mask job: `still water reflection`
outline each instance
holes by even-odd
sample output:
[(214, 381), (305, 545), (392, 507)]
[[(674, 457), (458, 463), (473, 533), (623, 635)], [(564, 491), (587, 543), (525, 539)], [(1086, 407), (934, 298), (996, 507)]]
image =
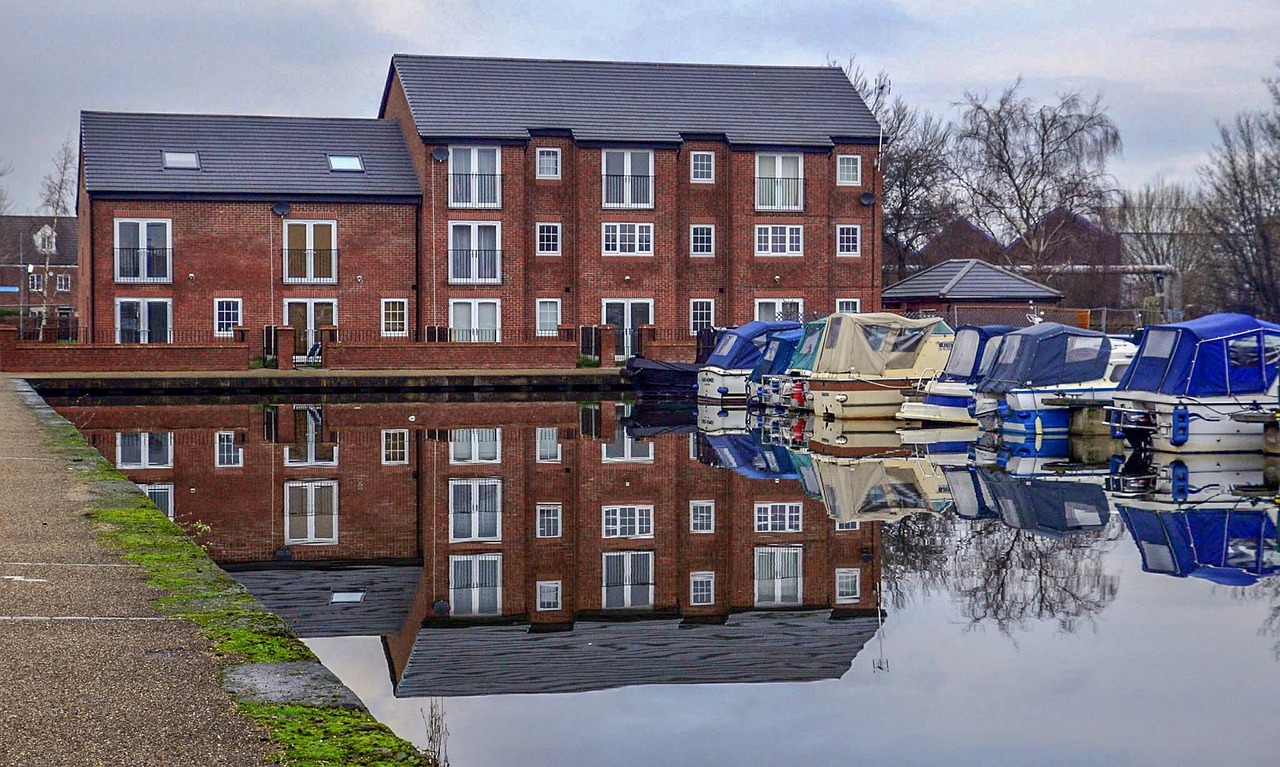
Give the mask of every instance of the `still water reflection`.
[(972, 444), (975, 434), (955, 429), (898, 436), (894, 424), (848, 426), (647, 408), (612, 402), (370, 402), (197, 404), (159, 400), (150, 405), (54, 403), (99, 450), (205, 544), (212, 556), (270, 608), (284, 616), (325, 662), (401, 735), (426, 745), (428, 707), (441, 699), (454, 764), (508, 764), (534, 756), (564, 764), (717, 764), (882, 762), (892, 764), (1256, 764), (1265, 760), (1270, 703), (1280, 677), (1280, 557), (1262, 455), (1166, 461), (1121, 455), (1115, 443)]

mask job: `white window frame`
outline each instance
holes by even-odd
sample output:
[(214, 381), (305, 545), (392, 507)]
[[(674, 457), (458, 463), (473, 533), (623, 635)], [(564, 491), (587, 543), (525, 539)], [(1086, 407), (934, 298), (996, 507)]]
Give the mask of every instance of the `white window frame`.
[[(769, 211), (803, 211), (805, 206), (804, 161), (804, 154), (788, 152), (757, 152), (755, 158), (754, 171), (755, 187), (753, 196), (756, 210)], [(785, 205), (763, 205), (759, 193), (760, 189), (758, 180), (764, 178), (790, 178), (777, 175), (781, 164), (781, 157), (798, 157), (797, 183), (798, 187), (798, 204), (793, 206)], [(761, 172), (762, 160), (767, 157), (773, 159), (775, 176), (764, 176)]]
[[(552, 256), (557, 256), (561, 255), (563, 251), (562, 240), (562, 227), (560, 222), (537, 222), (535, 225), (535, 255)], [(544, 250), (542, 242), (542, 231), (543, 227), (553, 227), (555, 231), (556, 246), (555, 250)]]
[[(243, 326), (243, 299), (235, 297), (215, 297), (213, 300), (213, 307), (214, 337), (232, 337), (234, 328)], [(220, 315), (220, 303), (235, 303), (235, 308), (236, 322), (225, 330), (219, 330), (222, 321)]]
[(201, 169), (200, 152), (172, 150), (162, 150), (162, 165), (164, 170), (193, 170), (197, 171)]
[[(754, 507), (754, 528), (756, 533), (803, 533), (803, 525), (804, 507), (802, 503), (786, 502), (755, 502)], [(781, 527), (775, 527), (776, 521), (773, 516), (774, 507), (783, 507), (783, 516)], [(767, 515), (762, 524), (761, 514), (763, 510)]]
[[(690, 225), (689, 253), (691, 258), (714, 258), (716, 254), (716, 226), (712, 224), (695, 223)], [(695, 230), (702, 228), (709, 229), (711, 235), (709, 252), (699, 252), (695, 250)]]
[[(754, 317), (758, 319), (760, 316), (760, 306), (764, 303), (773, 303), (779, 305), (780, 309), (782, 304), (789, 303), (794, 303), (798, 304), (798, 313), (802, 318), (804, 314), (804, 299), (800, 297), (787, 297), (783, 298), (759, 298), (755, 299), (754, 304), (755, 310)], [(777, 312), (775, 312), (775, 317), (767, 321), (776, 321)]]
[(339, 466), (339, 444), (333, 445), (332, 458), (327, 460), (317, 459), (316, 447), (321, 441), (323, 422), (323, 411), (319, 406), (295, 405), (292, 411), (303, 410), (319, 412), (321, 416), (320, 422), (316, 421), (309, 412), (306, 420), (305, 451), (300, 457), (293, 454), (294, 445), (286, 445), (284, 455), (285, 466)]
[[(535, 463), (557, 464), (562, 462), (562, 445), (559, 439), (559, 427), (535, 427)], [(554, 457), (544, 457), (542, 450), (543, 445), (549, 442), (543, 439), (548, 436), (553, 437), (551, 442), (555, 445)]]
[(691, 336), (696, 336), (699, 330), (695, 323), (695, 316), (694, 305), (703, 302), (710, 304), (710, 319), (707, 327), (715, 327), (715, 298), (691, 298), (690, 303), (689, 324)]
[[(474, 542), (491, 543), (500, 543), (502, 539), (503, 517), (503, 480), (497, 477), (473, 477), (469, 478), (449, 478), (448, 483), (448, 519), (450, 543)], [(495, 534), (491, 536), (483, 536), (479, 534), (479, 493), (477, 489), (482, 486), (496, 487), (496, 511)], [(454, 494), (453, 489), (457, 485), (466, 485), (472, 487), (470, 514), (471, 523), (469, 535), (460, 537), (456, 535), (455, 522)]]
[[(656, 195), (656, 169), (654, 163), (654, 154), (652, 150), (621, 149), (601, 149), (601, 207), (607, 209), (653, 209)], [(612, 204), (607, 201), (608, 175), (606, 170), (607, 162), (606, 157), (609, 152), (624, 152), (624, 168), (623, 177), (627, 178), (637, 175), (632, 173), (632, 161), (633, 155), (643, 153), (648, 155), (649, 178), (649, 200), (647, 204), (636, 203), (631, 199), (632, 193), (630, 184), (623, 184), (624, 193), (622, 202)]]
[[(706, 151), (701, 150), (690, 152), (690, 182), (697, 184), (711, 184), (715, 183), (715, 153), (711, 151)], [(701, 157), (710, 157), (710, 178), (700, 178), (697, 176), (696, 163), (695, 159)]]
[[(836, 161), (836, 182), (838, 186), (861, 186), (862, 182), (862, 159), (861, 155), (853, 154), (842, 154), (837, 156)], [(853, 178), (849, 179), (842, 178), (842, 169), (843, 161), (849, 159), (853, 159), (855, 171)]]
[[(450, 465), (491, 465), (502, 464), (502, 427), (474, 427), (472, 428), (454, 429), (449, 431), (449, 459)], [(478, 447), (481, 442), (478, 438), (481, 431), (494, 431), (494, 442), (496, 446), (495, 457), (491, 459), (473, 457), (479, 453)], [(456, 452), (457, 438), (465, 433), (467, 437), (467, 441), (471, 448), (472, 458), (458, 458)]]
[[(311, 219), (286, 219), (282, 223), (283, 262), (281, 274), (284, 284), (338, 284), (338, 272), (339, 236), (337, 220)], [(332, 229), (332, 241), (330, 255), (330, 270), (333, 277), (317, 277), (315, 268), (316, 260), (314, 242), (314, 232), (317, 225), (329, 225)], [(303, 277), (289, 276), (289, 250), (305, 250), (312, 254), (306, 261), (306, 273)], [(305, 225), (305, 248), (290, 247), (288, 232), (290, 225)]]
[[(383, 429), (381, 433), (381, 465), (409, 465), (409, 431), (405, 429)], [(387, 443), (389, 439), (403, 439), (403, 457), (395, 457), (393, 452), (388, 449), (398, 452), (396, 445)]]
[(167, 321), (168, 337), (163, 340), (155, 341), (150, 339), (150, 332), (146, 322), (147, 313), (145, 309), (140, 310), (139, 344), (164, 344), (173, 342), (173, 303), (172, 298), (130, 297), (117, 297), (115, 301), (115, 324), (116, 328), (115, 339), (117, 344), (122, 344), (121, 311), (121, 304), (136, 302), (144, 305), (152, 303), (164, 303), (167, 308)]
[(56, 288), (55, 288), (57, 292), (67, 292), (71, 290), (72, 278), (70, 274), (64, 273), (55, 274)]
[[(537, 337), (558, 337), (559, 333), (559, 329), (562, 319), (562, 301), (558, 298), (537, 298), (535, 301), (535, 333)], [(546, 329), (542, 327), (542, 308), (543, 304), (554, 304), (556, 309), (556, 328)]]
[[(447, 226), (448, 250), (448, 283), (452, 285), (498, 285), (502, 283), (503, 271), (502, 222), (497, 220), (449, 220)], [(478, 242), (478, 228), (492, 226), (495, 230), (495, 256), (496, 278), (479, 277), (479, 254), (482, 249), (474, 247), (470, 248), (469, 268), (471, 276), (457, 276), (453, 273), (454, 261), (453, 254), (455, 250), (452, 237), (455, 227), (469, 227), (470, 231), (469, 239), (473, 246)]]
[[(172, 219), (146, 218), (115, 218), (114, 223), (114, 246), (113, 250), (114, 270), (114, 281), (118, 283), (136, 283), (171, 284), (173, 280), (172, 225)], [(120, 226), (127, 223), (139, 225), (140, 236), (145, 235), (146, 227), (150, 224), (161, 223), (165, 225), (165, 248), (167, 259), (167, 276), (163, 278), (152, 277), (148, 274), (142, 274), (146, 269), (148, 261), (144, 259), (140, 261), (140, 275), (136, 277), (122, 277), (120, 270)]]
[[(497, 343), (502, 341), (502, 300), (498, 298), (476, 298), (472, 299), (449, 299), (449, 328), (451, 341), (463, 343)], [(473, 333), (473, 338), (468, 340), (458, 340), (454, 334), (460, 330), (455, 328), (453, 324), (454, 316), (454, 305), (463, 303), (472, 305), (472, 318), (478, 317), (478, 306), (483, 303), (492, 303), (496, 305), (496, 324), (493, 330), (494, 340), (482, 339), (474, 336), (478, 329), (473, 327), (469, 332)]]
[[(337, 545), (339, 537), (339, 492), (337, 480), (304, 480), (284, 482), (284, 532), (286, 545)], [(333, 530), (332, 537), (321, 538), (316, 536), (314, 521), (316, 515), (315, 500), (315, 490), (320, 487), (333, 487)], [(290, 527), (289, 522), (293, 513), (289, 491), (291, 487), (307, 487), (307, 509), (303, 510), (307, 517), (309, 535), (304, 538), (292, 538), (289, 533)]]
[[(711, 571), (698, 571), (690, 573), (690, 583), (689, 606), (709, 606), (715, 604), (715, 572)], [(695, 584), (704, 583), (709, 585), (709, 599), (703, 600), (699, 600), (695, 588)]]
[(838, 532), (847, 532), (858, 531), (860, 528), (860, 522), (857, 520), (848, 520), (844, 521), (835, 521), (835, 530)]
[[(502, 205), (502, 146), (466, 145), (449, 145), (448, 150), (448, 206), (452, 208), (475, 209), (500, 209)], [(472, 202), (460, 202), (454, 199), (454, 177), (455, 173), (454, 166), (455, 152), (464, 151), (470, 152), (470, 168), (477, 168), (476, 158), (478, 150), (488, 150), (493, 149), (495, 153), (495, 202), (476, 202), (476, 176), (480, 174), (473, 170), (468, 174), (471, 178), (468, 183), (471, 187)]]
[[(861, 298), (849, 298), (836, 298), (836, 311), (842, 313), (861, 313)], [(855, 306), (853, 312), (845, 312), (841, 310), (840, 305), (846, 302), (853, 302)]]
[[(557, 147), (540, 147), (536, 149), (535, 160), (535, 177), (538, 179), (560, 179), (562, 174), (561, 161), (561, 150)], [(544, 153), (555, 156), (555, 174), (547, 174), (543, 173), (542, 164), (542, 160)]]
[[(654, 253), (654, 224), (650, 222), (601, 222), (601, 251), (603, 256), (634, 257), (652, 257)], [(636, 250), (632, 251), (622, 251), (622, 226), (635, 226), (634, 238)], [(647, 228), (649, 248), (648, 250), (640, 250), (642, 228)], [(614, 227), (615, 250), (608, 250), (608, 237), (610, 227)]]
[[(754, 227), (755, 239), (754, 249), (756, 257), (774, 257), (787, 258), (802, 257), (804, 253), (804, 226), (799, 224), (758, 224)], [(772, 251), (773, 233), (774, 228), (784, 228), (785, 232), (786, 245), (783, 251)], [(760, 243), (761, 230), (765, 230), (766, 238), (768, 244), (766, 250), (761, 250)], [(799, 230), (799, 246), (797, 250), (792, 249), (792, 235)]]
[[(562, 609), (562, 581), (558, 580), (552, 581), (537, 581), (535, 594), (537, 611), (558, 611)], [(549, 595), (554, 594), (554, 600), (544, 600), (544, 588)]]
[[(861, 598), (861, 570), (857, 568), (839, 568), (835, 569), (833, 592), (836, 604), (847, 604), (859, 602)], [(852, 577), (854, 589), (852, 594), (841, 594), (841, 579)]]
[[(243, 448), (236, 443), (236, 434), (232, 431), (220, 431), (215, 433), (214, 448), (214, 468), (236, 468), (243, 467)], [(229, 443), (232, 452), (230, 461), (224, 460), (224, 443)]]
[[(175, 502), (174, 483), (170, 482), (162, 483), (144, 483), (136, 485), (166, 516), (171, 522), (175, 517)], [(153, 493), (161, 494), (166, 498), (166, 502), (162, 505)]]
[[(409, 336), (409, 317), (408, 306), (409, 302), (407, 298), (383, 298), (380, 302), (380, 328), (382, 337), (399, 337), (404, 338)], [(398, 304), (402, 307), (403, 321), (403, 330), (389, 329), (387, 309), (390, 305)]]
[[(601, 506), (601, 527), (603, 539), (652, 539), (654, 535), (654, 506), (643, 504), (616, 504)], [(636, 532), (632, 534), (626, 534), (622, 532), (624, 525), (623, 510), (631, 510), (632, 524)], [(610, 525), (610, 517), (611, 511), (615, 520)]]
[(362, 155), (346, 154), (328, 154), (327, 157), (330, 172), (343, 173), (365, 173), (365, 168)]
[[(862, 229), (861, 225), (855, 224), (838, 224), (836, 227), (836, 255), (842, 257), (860, 257), (862, 254)], [(851, 251), (841, 250), (841, 230), (852, 229), (855, 233), (857, 248)]]
[[(633, 563), (634, 559), (638, 557), (648, 559), (651, 581), (648, 585), (647, 603), (639, 606), (643, 608), (652, 608), (656, 584), (655, 557), (653, 551), (612, 551), (602, 553), (601, 605), (602, 609), (630, 609), (637, 606), (632, 601), (631, 591), (633, 586), (631, 579), (634, 570)], [(607, 586), (608, 559), (615, 556), (625, 557), (623, 570), (624, 576), (624, 604), (617, 607), (607, 607)]]
[[(753, 549), (753, 594), (754, 604), (759, 607), (798, 605), (802, 605), (804, 598), (804, 555), (803, 548), (798, 546), (758, 546)], [(778, 569), (776, 563), (786, 555), (794, 555), (796, 562), (797, 580), (796, 597), (795, 601), (784, 601), (776, 599), (772, 601), (761, 601), (759, 586), (761, 581), (758, 567), (760, 554), (767, 551), (775, 563), (775, 573)], [(781, 587), (783, 579), (775, 576), (773, 582), (775, 595), (780, 595), (783, 591)]]
[[(483, 554), (449, 555), (449, 581), (451, 613), (460, 617), (494, 615), (500, 615), (502, 611), (503, 593), (502, 568), (502, 555), (498, 553), (487, 553)], [(477, 584), (468, 588), (472, 598), (471, 602), (473, 606), (478, 606), (480, 592), (483, 587), (478, 584), (478, 573), (480, 561), (491, 561), (496, 562), (496, 602), (495, 611), (491, 613), (481, 612), (477, 609), (469, 612), (458, 612), (453, 595), (462, 588), (454, 583), (455, 563), (462, 561), (470, 563), (471, 577)]]
[[(654, 463), (654, 443), (635, 439), (621, 430), (619, 430), (622, 437), (623, 455), (618, 457), (612, 457), (608, 455), (608, 448), (615, 443), (608, 443), (601, 446), (602, 463)], [(636, 445), (644, 445), (648, 451), (647, 455), (638, 456), (635, 449)]]
[[(691, 534), (715, 534), (715, 500), (707, 499), (709, 500), (691, 500), (689, 504), (690, 513), (689, 522), (689, 530)], [(695, 509), (699, 507), (707, 507), (710, 511), (710, 526), (706, 529), (701, 529), (696, 526), (695, 521)]]
[[(563, 535), (563, 506), (559, 503), (538, 503), (535, 507), (535, 537), (544, 539), (559, 538)], [(555, 534), (544, 534), (543, 521), (545, 512), (548, 519), (554, 519)]]
[(28, 275), (28, 292), (43, 292), (45, 284), (45, 275), (42, 273), (32, 273)]

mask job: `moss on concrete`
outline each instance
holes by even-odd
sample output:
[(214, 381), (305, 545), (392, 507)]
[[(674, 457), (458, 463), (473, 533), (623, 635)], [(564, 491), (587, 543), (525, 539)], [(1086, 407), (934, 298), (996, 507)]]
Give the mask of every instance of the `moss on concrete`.
[(389, 729), (364, 711), (285, 704), (241, 704), (241, 711), (270, 731), (282, 750), (276, 761), (295, 767), (339, 767), (347, 765), (366, 765), (371, 766), (434, 765), (434, 761), (394, 735)]

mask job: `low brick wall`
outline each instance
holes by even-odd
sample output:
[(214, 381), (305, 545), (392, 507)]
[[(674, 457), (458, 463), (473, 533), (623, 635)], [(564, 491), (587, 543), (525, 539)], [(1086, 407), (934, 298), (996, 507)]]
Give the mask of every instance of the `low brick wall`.
[(579, 359), (577, 342), (535, 341), (530, 342), (475, 343), (457, 342), (409, 343), (400, 344), (332, 342), (323, 351), (323, 367), (330, 369), (420, 369), (437, 370), (460, 369), (510, 369), (573, 368)]
[(195, 370), (245, 370), (249, 368), (251, 356), (261, 351), (247, 343), (133, 345), (41, 342), (33, 343), (19, 342), (16, 328), (0, 327), (0, 370), (28, 372), (75, 371), (172, 371)]

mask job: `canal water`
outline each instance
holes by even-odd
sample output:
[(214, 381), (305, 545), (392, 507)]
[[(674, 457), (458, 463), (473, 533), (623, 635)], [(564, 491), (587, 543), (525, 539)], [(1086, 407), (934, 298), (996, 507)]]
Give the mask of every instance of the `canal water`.
[(782, 764), (1255, 765), (1274, 761), (1275, 694), (1280, 688), (1280, 583), (1274, 507), (1264, 486), (1273, 473), (1261, 455), (1171, 461), (1130, 455), (1113, 442), (1003, 444), (959, 430), (898, 435), (894, 424), (837, 425), (608, 401), (242, 401), (52, 401), (97, 449), (203, 543), (213, 558), (289, 624), (380, 720), (419, 746), (444, 743), (453, 765), (508, 765), (530, 758), (555, 765)]

